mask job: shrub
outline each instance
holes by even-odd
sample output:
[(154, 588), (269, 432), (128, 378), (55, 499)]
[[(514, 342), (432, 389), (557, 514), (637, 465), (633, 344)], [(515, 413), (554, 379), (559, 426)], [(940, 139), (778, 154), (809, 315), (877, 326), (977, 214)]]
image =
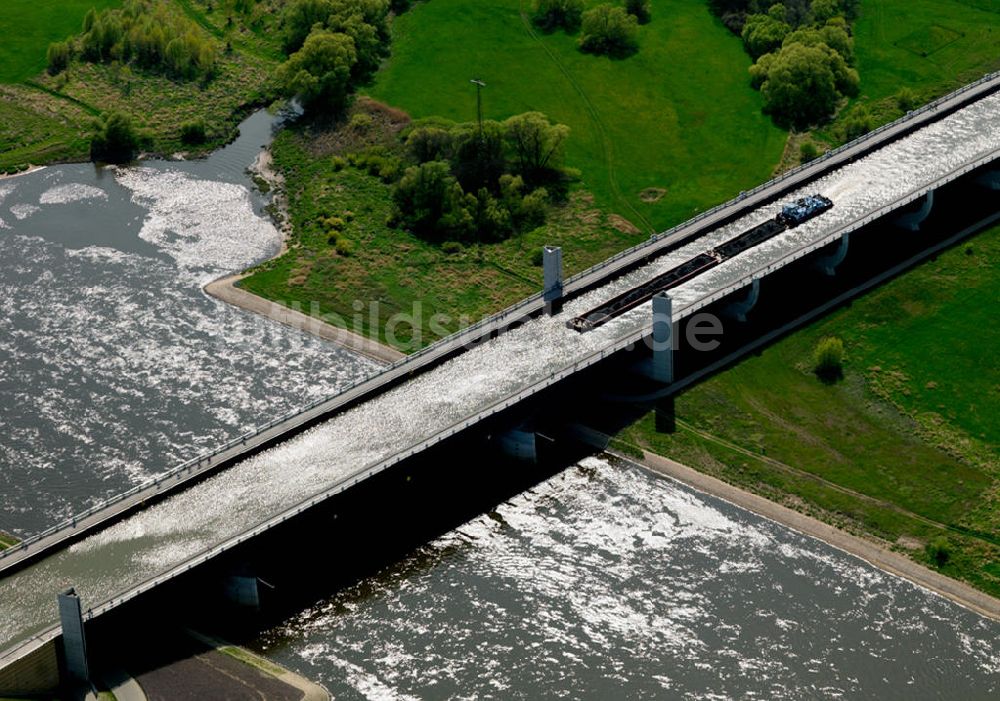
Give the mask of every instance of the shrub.
[(650, 0), (625, 0), (624, 6), (627, 12), (636, 18), (639, 24), (645, 24), (649, 22), (651, 18), (651, 13)]
[(182, 143), (192, 145), (203, 144), (206, 140), (206, 126), (203, 120), (194, 120), (196, 121), (187, 122), (181, 125), (180, 136)]
[(442, 245), (441, 250), (448, 255), (456, 255), (461, 253), (464, 249), (461, 243), (454, 241), (447, 241)]
[(545, 31), (553, 31), (560, 27), (568, 31), (573, 31), (580, 26), (584, 5), (583, 0), (536, 0), (533, 17), (534, 24)]
[(121, 112), (111, 112), (103, 117), (103, 119), (95, 124), (95, 131), (91, 143), (91, 158), (96, 161), (102, 161), (110, 163), (123, 163), (133, 160), (139, 148), (140, 138), (129, 117)]
[(950, 544), (946, 537), (939, 536), (926, 545), (925, 550), (928, 559), (939, 567), (946, 565), (950, 559)]
[(47, 52), (47, 69), (50, 75), (56, 75), (64, 70), (68, 67), (71, 56), (70, 44), (67, 42), (54, 42), (49, 45)]
[(582, 19), (582, 30), (579, 45), (582, 50), (589, 53), (602, 54), (617, 58), (621, 58), (635, 53), (638, 48), (638, 20), (622, 8), (606, 4), (601, 4), (585, 12)]
[(842, 339), (835, 337), (827, 337), (820, 340), (815, 349), (813, 355), (814, 373), (822, 379), (829, 380), (841, 378), (843, 372), (844, 345)]
[(812, 161), (819, 155), (819, 151), (814, 143), (810, 141), (805, 141), (800, 146), (800, 162), (805, 163)]

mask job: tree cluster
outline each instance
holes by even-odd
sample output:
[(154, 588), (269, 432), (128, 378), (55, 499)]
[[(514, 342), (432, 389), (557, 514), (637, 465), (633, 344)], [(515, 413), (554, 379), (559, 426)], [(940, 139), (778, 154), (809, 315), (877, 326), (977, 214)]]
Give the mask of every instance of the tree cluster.
[(352, 87), (371, 76), (387, 52), (389, 39), (388, 20), (390, 0), (294, 0), (285, 8), (282, 18), (284, 48), (289, 57), (280, 70), (280, 78), (288, 95), (299, 98), (307, 109), (328, 109), (335, 112), (342, 110)]
[(583, 13), (579, 46), (585, 52), (621, 58), (635, 53), (638, 49), (638, 20), (636, 16), (627, 12), (624, 8), (608, 4), (600, 4)]
[[(750, 69), (752, 85), (762, 91), (766, 110), (780, 124), (800, 128), (823, 121), (830, 117), (843, 97), (857, 95), (860, 77), (852, 65), (854, 61), (853, 41), (845, 15), (857, 12), (857, 4), (851, 0), (787, 0), (783, 3), (773, 4), (763, 12), (754, 12), (743, 17), (741, 33), (747, 51), (757, 61)], [(755, 8), (756, 2), (742, 3), (712, 0), (714, 6)]]
[(579, 28), (584, 8), (584, 0), (536, 0), (533, 18), (534, 24), (543, 30), (549, 32), (554, 31), (559, 28), (572, 32)]
[(562, 154), (568, 128), (563, 125), (553, 124), (542, 113), (530, 112), (515, 116), (503, 122), (484, 122), (481, 132), (477, 125), (454, 125), (432, 124), (414, 127), (405, 138), (407, 166), (393, 188), (397, 221), (420, 236), (433, 241), (489, 242), (502, 240), (514, 234), (543, 224), (551, 189), (562, 177)]
[(107, 9), (99, 13), (92, 9), (85, 16), (81, 36), (66, 42), (54, 42), (48, 50), (49, 73), (55, 74), (66, 68), (72, 56), (76, 54), (83, 60), (96, 63), (117, 61), (164, 73), (174, 78), (183, 80), (210, 79), (215, 72), (217, 56), (215, 47), (195, 23), (183, 16), (169, 10), (164, 4), (143, 0), (127, 0), (120, 9)]
[(590, 53), (607, 55), (621, 58), (635, 53), (638, 48), (638, 25), (648, 23), (651, 18), (651, 0), (624, 0), (624, 6), (602, 4), (585, 11), (584, 0), (535, 0), (532, 22), (543, 31), (550, 32), (561, 28), (570, 33), (582, 28), (578, 43), (581, 50)]

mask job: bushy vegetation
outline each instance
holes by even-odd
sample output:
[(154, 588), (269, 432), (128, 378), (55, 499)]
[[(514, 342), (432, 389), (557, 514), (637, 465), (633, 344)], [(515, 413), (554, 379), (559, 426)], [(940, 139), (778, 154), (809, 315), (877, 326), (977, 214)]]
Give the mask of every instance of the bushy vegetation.
[(711, 9), (721, 17), (728, 27), (741, 36), (747, 51), (756, 62), (750, 69), (752, 86), (760, 89), (765, 101), (765, 109), (780, 125), (801, 128), (826, 121), (832, 116), (843, 98), (858, 95), (860, 77), (854, 67), (854, 49), (848, 21), (857, 15), (858, 0), (786, 0), (782, 4), (757, 0), (709, 0)]
[(545, 31), (553, 31), (559, 28), (563, 28), (567, 31), (574, 31), (579, 28), (584, 8), (584, 0), (536, 0), (534, 8), (533, 19), (534, 24)]
[[(563, 147), (569, 129), (563, 125), (553, 124), (542, 113), (532, 112), (512, 117), (502, 123), (489, 121), (482, 125), (444, 125), (439, 122), (413, 128), (406, 137), (406, 157), (410, 163), (394, 186), (393, 195), (399, 222), (423, 238), (436, 241), (498, 241), (520, 231), (535, 228), (544, 222), (550, 187), (560, 185)], [(399, 171), (382, 163), (380, 169), (393, 174)]]
[(817, 376), (825, 380), (837, 379), (843, 375), (843, 368), (844, 346), (842, 339), (835, 337), (826, 337), (819, 341), (813, 352), (813, 370)]
[(579, 45), (582, 50), (589, 53), (602, 54), (618, 58), (634, 54), (638, 49), (638, 19), (621, 7), (605, 4), (601, 4), (584, 12), (582, 18), (582, 27)]
[(115, 111), (104, 115), (94, 126), (95, 130), (91, 143), (91, 158), (96, 161), (111, 163), (125, 163), (134, 159), (139, 149), (141, 138), (129, 117), (123, 113)]
[(167, 4), (153, 0), (127, 0), (120, 9), (90, 10), (84, 18), (81, 36), (68, 42), (56, 42), (49, 46), (49, 73), (55, 74), (66, 68), (72, 55), (79, 55), (81, 60), (96, 63), (130, 63), (145, 69), (163, 73), (179, 80), (210, 80), (216, 68), (217, 52), (211, 41), (193, 21), (169, 8)]
[(341, 112), (352, 87), (370, 77), (388, 50), (389, 34), (387, 21), (390, 5), (389, 0), (294, 0), (285, 9), (281, 19), (284, 32), (284, 50), (290, 57), (281, 70), (281, 80), (288, 95), (298, 97), (311, 110)]

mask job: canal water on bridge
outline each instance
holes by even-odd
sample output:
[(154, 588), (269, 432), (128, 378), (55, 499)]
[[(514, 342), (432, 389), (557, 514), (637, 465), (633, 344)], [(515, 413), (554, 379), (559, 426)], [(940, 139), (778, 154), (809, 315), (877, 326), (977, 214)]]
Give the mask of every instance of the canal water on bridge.
[(274, 254), (282, 236), (261, 212), (265, 200), (253, 193), (246, 170), (269, 139), (274, 118), (262, 111), (244, 122), (239, 139), (206, 159), (188, 162), (147, 161), (136, 167), (99, 169), (90, 164), (58, 166), (0, 182), (0, 436), (0, 529), (26, 536), (192, 457), (375, 370), (373, 365), (357, 356), (209, 298), (200, 289), (207, 282)]
[(318, 604), (262, 636), (254, 645), (261, 653), (324, 684), (337, 699), (554, 698), (801, 699), (805, 698), (990, 699), (1000, 694), (1000, 625), (803, 535), (626, 463), (614, 464), (591, 458), (431, 543), (403, 561)]

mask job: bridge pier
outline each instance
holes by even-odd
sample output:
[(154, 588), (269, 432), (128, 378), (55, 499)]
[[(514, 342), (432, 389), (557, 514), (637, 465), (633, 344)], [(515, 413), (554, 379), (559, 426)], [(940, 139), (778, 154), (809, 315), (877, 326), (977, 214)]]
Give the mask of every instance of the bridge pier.
[(901, 215), (895, 219), (895, 224), (901, 228), (907, 229), (911, 231), (919, 231), (921, 225), (929, 216), (934, 204), (934, 190), (929, 190), (925, 196), (923, 205), (918, 211)]
[(837, 267), (845, 260), (848, 252), (850, 233), (845, 233), (840, 240), (836, 251), (829, 255), (819, 258), (816, 262), (816, 266), (826, 275), (831, 277), (835, 275)]
[(560, 247), (547, 246), (543, 248), (543, 298), (546, 314), (551, 315), (559, 313), (562, 307), (563, 287), (563, 274), (562, 253)]
[(760, 278), (755, 278), (752, 283), (746, 296), (743, 300), (734, 302), (727, 306), (726, 313), (734, 318), (741, 323), (746, 322), (748, 313), (755, 307), (759, 298), (760, 284)]
[(989, 190), (996, 191), (1000, 190), (1000, 170), (990, 170), (977, 177), (975, 181), (977, 184)]
[(80, 601), (74, 589), (71, 587), (57, 595), (58, 607), (62, 632), (63, 661), (64, 681), (66, 686), (75, 688), (81, 686), (89, 687), (90, 683), (88, 658), (84, 626)]
[(537, 446), (537, 436), (535, 432), (522, 427), (517, 427), (500, 434), (498, 438), (501, 451), (507, 456), (526, 462), (537, 463), (538, 459)]
[(239, 607), (260, 611), (260, 597), (257, 577), (247, 574), (234, 574), (226, 577), (223, 584), (224, 593), (227, 600)]

